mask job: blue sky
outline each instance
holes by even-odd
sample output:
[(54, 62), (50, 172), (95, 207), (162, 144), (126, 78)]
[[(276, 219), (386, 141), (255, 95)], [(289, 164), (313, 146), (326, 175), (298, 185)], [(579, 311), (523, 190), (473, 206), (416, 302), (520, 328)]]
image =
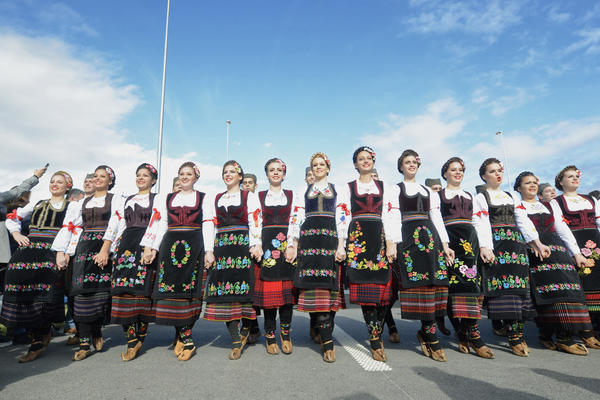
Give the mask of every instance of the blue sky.
[[(171, 0), (163, 170), (166, 183), (183, 160), (192, 159), (200, 164), (203, 176), (197, 188), (220, 189), (219, 168), (225, 160), (225, 120), (231, 120), (230, 156), (261, 178), (264, 161), (276, 155), (289, 165), (288, 185), (299, 186), (311, 153), (324, 150), (333, 161), (332, 181), (341, 183), (354, 178), (350, 155), (359, 144), (372, 145), (378, 154), (377, 167), (386, 181), (400, 181), (394, 162), (405, 147), (417, 149), (424, 163), (419, 178), (438, 176), (441, 164), (451, 155), (464, 156), (467, 166), (466, 187), (479, 183), (476, 170), (486, 156), (503, 157), (501, 143), (494, 132), (503, 130), (511, 178), (524, 169), (532, 170), (547, 182), (565, 165), (575, 163), (583, 172), (582, 191), (600, 188), (600, 99), (600, 2), (410, 0), (406, 1), (245, 1), (211, 2)], [(9, 181), (2, 184), (5, 188), (45, 161), (80, 176), (101, 162), (114, 166), (118, 175), (117, 191), (133, 191), (135, 166), (145, 160), (154, 162), (159, 116), (166, 1), (53, 1), (31, 0), (22, 2), (0, 1), (0, 59), (10, 60), (0, 71), (0, 140), (12, 142), (14, 151), (0, 159), (0, 171)], [(31, 144), (42, 141), (49, 143), (33, 150)]]

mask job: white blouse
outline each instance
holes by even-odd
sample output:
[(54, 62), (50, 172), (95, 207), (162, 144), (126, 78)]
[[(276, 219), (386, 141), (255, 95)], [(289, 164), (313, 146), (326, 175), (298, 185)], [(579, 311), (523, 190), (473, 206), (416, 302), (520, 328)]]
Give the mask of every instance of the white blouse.
[[(56, 236), (52, 245), (52, 250), (59, 252), (64, 252), (70, 255), (74, 254), (83, 228), (82, 209), (85, 198), (75, 202), (70, 202), (63, 222), (63, 226)], [(99, 197), (93, 197), (86, 203), (86, 209), (93, 208), (101, 208), (105, 206), (106, 195)], [(111, 203), (111, 212), (120, 209), (123, 201), (122, 197), (114, 194)], [(68, 226), (72, 223), (75, 227), (75, 234), (68, 230)], [(107, 228), (106, 233), (110, 235), (117, 234)], [(114, 250), (115, 242), (111, 247), (111, 251)]]
[[(494, 190), (486, 189), (489, 195), (491, 204), (496, 206), (501, 205), (513, 205), (514, 209), (515, 222), (517, 227), (523, 236), (524, 240), (528, 243), (539, 238), (533, 222), (528, 217), (527, 212), (521, 204), (520, 197), (517, 193), (511, 192), (510, 196), (505, 192), (501, 190)], [(473, 205), (474, 216), (473, 221), (478, 237), (480, 247), (484, 247), (493, 250), (492, 230), (489, 218), (489, 209), (484, 193), (479, 193), (475, 198)]]
[[(448, 244), (449, 238), (440, 211), (440, 198), (438, 194), (429, 188), (415, 182), (404, 182), (407, 196), (412, 196), (418, 193), (424, 196), (429, 197), (430, 201), (430, 205), (429, 216), (437, 231), (441, 241)], [(399, 205), (400, 186), (396, 185), (392, 185), (389, 190), (390, 194), (388, 208), (391, 209), (392, 217), (394, 222), (386, 232), (386, 235), (390, 235), (396, 243), (402, 242), (402, 217)]]
[[(250, 247), (257, 245), (262, 245), (261, 237), (262, 233), (262, 214), (260, 202), (257, 194), (253, 192), (248, 192), (247, 203), (249, 235), (249, 243)], [(219, 199), (218, 203), (213, 208), (214, 215), (216, 215), (216, 207), (224, 207), (227, 209), (231, 206), (241, 206), (241, 198), (242, 190), (232, 193), (225, 192)], [(213, 243), (218, 231), (215, 228), (212, 238)]]
[[(15, 219), (7, 219), (5, 222), (6, 229), (11, 233), (16, 231), (21, 232), (21, 220), (29, 218), (32, 214), (37, 203), (31, 203), (31, 202), (24, 207), (16, 209), (16, 215), (19, 217)], [(64, 199), (55, 203), (50, 202), (51, 207), (56, 210), (60, 210), (63, 206), (65, 201)]]
[[(159, 194), (155, 197), (153, 206), (156, 210), (153, 214), (154, 221), (152, 225), (148, 227), (140, 244), (141, 246), (148, 247), (158, 251), (168, 227), (168, 218), (167, 197)], [(202, 228), (204, 251), (213, 251), (214, 243), (214, 200), (209, 195), (205, 194), (201, 205), (203, 217)], [(173, 198), (171, 203), (173, 207), (196, 207), (196, 191), (188, 193), (178, 192)]]
[[(109, 221), (108, 228), (103, 238), (105, 240), (113, 242), (122, 235), (123, 231), (126, 229), (125, 212), (127, 208), (135, 209), (135, 205), (137, 204), (141, 207), (148, 208), (150, 201), (150, 194), (145, 194), (141, 195), (136, 195), (130, 199), (121, 203), (121, 207), (112, 211), (111, 217)], [(152, 222), (152, 227), (148, 227), (143, 237), (144, 238), (148, 237), (151, 238), (155, 237), (158, 226), (158, 219)], [(153, 208), (157, 210), (156, 206), (160, 196), (155, 196)]]
[[(600, 201), (592, 197), (594, 204), (591, 204), (591, 202), (583, 197), (578, 195), (576, 196), (563, 196), (566, 201), (568, 210), (572, 211), (576, 211), (589, 210), (594, 209), (595, 213), (595, 217), (596, 225), (600, 232)], [(553, 207), (553, 211), (555, 207), (558, 212), (555, 216), (556, 220), (557, 219), (563, 220), (563, 215), (562, 210), (559, 205), (556, 199), (552, 199), (550, 203)]]
[[(295, 191), (296, 195), (294, 202), (296, 205), (292, 210), (292, 214), (288, 232), (288, 246), (292, 246), (293, 239), (299, 239), (300, 227), (306, 219), (305, 210), (305, 191)], [(338, 238), (344, 240), (347, 238), (347, 227), (348, 219), (347, 212), (349, 212), (348, 203), (348, 198), (344, 196), (344, 192), (341, 186), (336, 185), (336, 205), (335, 216)], [(320, 193), (325, 196), (331, 196), (331, 188), (329, 183), (325, 181), (316, 182), (309, 187), (309, 196), (314, 197)]]
[[(571, 255), (579, 254), (580, 250), (573, 234), (567, 225), (563, 220), (562, 217), (557, 217), (557, 209), (560, 209), (557, 204), (551, 204), (552, 214), (554, 217), (554, 227), (556, 232), (566, 246)], [(538, 201), (532, 203), (523, 201), (522, 204), (525, 207), (528, 214), (550, 214), (550, 210), (545, 205)], [(536, 238), (539, 237), (536, 231)]]
[[(392, 233), (397, 233), (395, 230), (395, 226), (398, 222), (398, 213), (394, 213), (390, 208), (389, 205), (392, 201), (393, 188), (389, 185), (380, 181), (383, 186), (382, 212), (381, 216), (386, 240), (390, 240), (397, 244), (401, 241), (401, 237), (395, 236)], [(379, 190), (373, 179), (367, 183), (356, 180), (356, 187), (358, 195), (373, 194), (375, 195), (379, 194)], [(339, 191), (342, 192), (343, 198), (348, 200), (348, 208), (347, 223), (345, 226), (346, 231), (349, 227), (349, 224), (352, 219), (351, 206), (350, 204), (351, 196), (350, 188), (348, 184), (343, 184)], [(347, 232), (345, 236), (347, 238)]]
[[(266, 206), (283, 206), (287, 205), (287, 198), (283, 189), (280, 191), (273, 191), (270, 189), (268, 189), (264, 200)], [(298, 208), (299, 206), (297, 202), (298, 198), (295, 191), (292, 191), (292, 200), (290, 216), (288, 223), (289, 224), (292, 219), (294, 214), (293, 210)], [(296, 234), (291, 236), (296, 237)]]

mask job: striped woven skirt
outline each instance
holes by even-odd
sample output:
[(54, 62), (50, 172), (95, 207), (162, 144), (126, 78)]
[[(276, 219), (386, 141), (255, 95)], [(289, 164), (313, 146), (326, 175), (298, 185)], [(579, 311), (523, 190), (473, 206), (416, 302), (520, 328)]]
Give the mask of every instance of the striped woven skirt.
[(104, 321), (108, 317), (111, 304), (111, 297), (109, 292), (105, 291), (104, 292), (88, 293), (76, 295), (74, 297), (74, 314), (73, 318), (75, 322), (81, 323), (94, 322), (100, 320)]
[(514, 295), (506, 295), (495, 297), (487, 297), (487, 304), (488, 318), (494, 320), (526, 320), (533, 319), (536, 315), (536, 311), (529, 295), (524, 296)]
[(551, 305), (537, 306), (537, 314), (536, 323), (542, 327), (549, 327), (558, 330), (568, 331), (574, 333), (584, 330), (591, 330), (592, 326), (588, 308), (585, 304), (579, 303), (556, 303)]
[(467, 296), (450, 296), (448, 302), (448, 317), (453, 318), (481, 319), (481, 302), (483, 301), (483, 297)]
[(138, 322), (153, 322), (155, 319), (155, 309), (152, 301), (149, 297), (138, 295), (130, 295), (125, 294), (121, 295), (112, 295), (111, 319), (111, 323), (123, 325)]
[(447, 314), (448, 292), (448, 287), (444, 286), (424, 286), (400, 290), (400, 299), (401, 315), (403, 319), (413, 320), (430, 321), (435, 320), (436, 317), (443, 317)]
[(346, 308), (343, 291), (339, 291), (326, 289), (302, 289), (301, 288), (297, 307), (298, 311), (307, 312), (322, 312), (337, 311)]
[(267, 309), (272, 308), (278, 308), (287, 304), (295, 304), (293, 281), (265, 281), (260, 278), (260, 269), (256, 265), (254, 268), (254, 277), (253, 306)]
[(393, 275), (390, 270), (390, 278), (386, 284), (364, 283), (349, 283), (349, 299), (350, 303), (368, 306), (384, 306), (389, 305), (396, 301), (397, 297), (398, 287), (394, 280)]
[(256, 320), (256, 312), (251, 303), (231, 302), (233, 303), (207, 303), (205, 309), (203, 319), (211, 321), (228, 322), (234, 320), (239, 320), (243, 318), (252, 320)]
[(585, 294), (587, 307), (590, 314), (595, 313), (600, 314), (600, 291), (586, 291)]
[(0, 315), (1, 322), (6, 326), (12, 328), (23, 328), (28, 330), (39, 327), (44, 324), (49, 324), (55, 322), (63, 322), (65, 319), (65, 309), (64, 300), (53, 302), (16, 302), (16, 303), (4, 301), (2, 304), (2, 309)]
[(155, 300), (155, 320), (156, 324), (172, 326), (176, 326), (193, 325), (200, 315), (202, 310), (202, 299), (198, 298), (186, 299), (164, 298)]

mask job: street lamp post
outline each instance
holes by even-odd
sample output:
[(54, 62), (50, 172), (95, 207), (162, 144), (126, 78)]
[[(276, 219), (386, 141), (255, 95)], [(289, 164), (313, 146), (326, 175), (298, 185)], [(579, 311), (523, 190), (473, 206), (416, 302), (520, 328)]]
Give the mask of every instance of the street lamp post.
[(511, 184), (509, 168), (509, 162), (503, 137), (504, 137), (503, 132), (501, 131), (497, 131), (495, 135), (500, 136), (501, 144), (503, 152), (504, 158), (504, 166), (507, 180), (505, 180), (508, 186), (510, 191)]
[(229, 157), (229, 131), (231, 123), (230, 119), (229, 121), (228, 119), (226, 122), (226, 160), (227, 162), (230, 158)]
[(160, 192), (161, 176), (162, 145), (163, 133), (164, 110), (165, 100), (165, 89), (166, 75), (167, 53), (168, 36), (169, 28), (170, 0), (167, 0), (167, 10), (166, 19), (165, 40), (164, 47), (163, 68), (162, 80), (161, 99), (161, 108), (160, 112), (159, 135), (158, 139), (157, 160), (158, 175), (157, 184), (157, 192)]

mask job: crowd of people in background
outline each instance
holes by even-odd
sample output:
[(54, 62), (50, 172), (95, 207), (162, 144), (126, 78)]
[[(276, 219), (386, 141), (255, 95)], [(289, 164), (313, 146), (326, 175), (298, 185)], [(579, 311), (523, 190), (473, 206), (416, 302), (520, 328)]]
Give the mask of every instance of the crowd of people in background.
[[(151, 193), (159, 174), (152, 164), (142, 163), (128, 179), (135, 180), (138, 191), (125, 197), (110, 193), (117, 180), (113, 168), (102, 164), (84, 178), (83, 190), (73, 188), (73, 179), (65, 170), (52, 173), (48, 199), (30, 204), (29, 193), (46, 171), (46, 166), (8, 192), (0, 193), (0, 265), (3, 295), (0, 316), (3, 341), (30, 345), (17, 361), (30, 362), (39, 357), (56, 334), (70, 334), (66, 345), (76, 346), (72, 359), (79, 362), (104, 348), (103, 327), (109, 323), (121, 325), (128, 344), (120, 357), (126, 362), (138, 357), (151, 323), (173, 326), (172, 349), (177, 360), (187, 361), (197, 352), (192, 332), (198, 318), (223, 323), (231, 338), (230, 360), (241, 359), (245, 345), (256, 343), (264, 334), (266, 354), (293, 353), (291, 332), (294, 310), (310, 314), (309, 336), (320, 346), (324, 362), (335, 362), (334, 332), (336, 312), (345, 308), (348, 301), (361, 307), (372, 358), (383, 363), (388, 359), (382, 336), (386, 325), (391, 343), (401, 342), (391, 310), (398, 301), (401, 318), (421, 322), (415, 336), (425, 356), (440, 362), (448, 361), (437, 334), (452, 335), (444, 323), (448, 317), (460, 352), (490, 359), (496, 357), (479, 330), (479, 321), (486, 312), (496, 335), (505, 337), (511, 352), (525, 358), (531, 354), (524, 336), (526, 321), (534, 319), (542, 347), (582, 356), (590, 349), (600, 349), (600, 192), (578, 193), (582, 173), (572, 164), (559, 171), (553, 184), (541, 183), (533, 171), (520, 172), (511, 191), (501, 190), (505, 169), (497, 158), (484, 159), (477, 172), (483, 182), (472, 195), (462, 185), (467, 168), (462, 158), (453, 157), (441, 164), (441, 178), (426, 179), (424, 186), (416, 179), (422, 162), (415, 150), (405, 150), (396, 161), (401, 183), (382, 183), (375, 168), (376, 154), (369, 146), (360, 146), (351, 156), (358, 178), (346, 184), (335, 185), (327, 180), (333, 165), (325, 153), (314, 153), (305, 172), (306, 188), (294, 191), (284, 188), (287, 166), (279, 157), (268, 160), (263, 167), (269, 186), (258, 191), (256, 175), (246, 173), (235, 159), (222, 165), (223, 190), (214, 197), (194, 187), (201, 173), (193, 161), (181, 164), (169, 195)], [(256, 318), (262, 314), (264, 322), (262, 333)]]

